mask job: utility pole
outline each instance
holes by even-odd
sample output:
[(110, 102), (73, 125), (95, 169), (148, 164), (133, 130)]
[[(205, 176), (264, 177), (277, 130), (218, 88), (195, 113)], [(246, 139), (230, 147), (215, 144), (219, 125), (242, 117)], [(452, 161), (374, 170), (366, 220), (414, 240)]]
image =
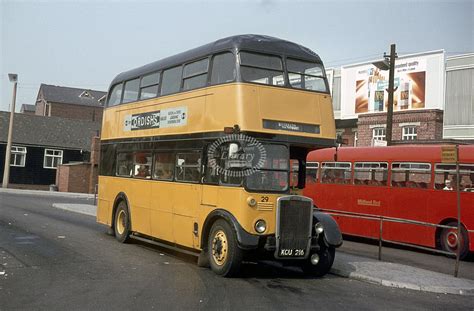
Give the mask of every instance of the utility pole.
[(10, 117), (8, 135), (5, 157), (4, 172), (3, 177), (2, 188), (7, 188), (9, 181), (10, 165), (11, 149), (12, 141), (13, 123), (15, 108), (17, 89), (18, 74), (8, 74), (9, 80), (14, 83), (12, 100)]
[(394, 93), (396, 90), (394, 86), (395, 60), (397, 56), (396, 53), (396, 44), (391, 44), (389, 59), (389, 83), (387, 93), (388, 91), (388, 107), (387, 111), (386, 132), (386, 138), (387, 146), (390, 146), (392, 143), (392, 131), (393, 111)]

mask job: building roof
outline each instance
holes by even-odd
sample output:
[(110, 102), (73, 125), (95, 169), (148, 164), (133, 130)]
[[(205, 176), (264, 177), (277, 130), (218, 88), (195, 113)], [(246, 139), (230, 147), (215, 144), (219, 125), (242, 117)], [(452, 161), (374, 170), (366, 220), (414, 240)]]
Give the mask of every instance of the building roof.
[(36, 106), (34, 105), (26, 104), (22, 104), (21, 108), (21, 112), (35, 112), (36, 108)]
[(106, 92), (88, 89), (76, 88), (43, 84), (41, 84), (39, 92), (43, 95), (43, 99), (49, 102), (52, 102), (68, 104), (73, 104), (87, 106), (104, 106), (98, 101), (107, 94)]
[[(68, 119), (56, 117), (47, 117), (27, 114), (15, 113), (13, 127), (13, 144), (22, 145), (29, 145), (51, 147), (55, 147), (65, 149), (80, 149), (89, 151), (91, 147), (91, 138), (99, 133), (100, 127), (100, 123), (89, 121)], [(7, 141), (10, 113), (4, 111), (0, 111), (0, 143), (6, 143)]]
[(292, 42), (269, 36), (250, 34), (238, 35), (220, 39), (216, 41), (158, 61), (121, 73), (112, 80), (111, 85), (147, 74), (156, 71), (185, 63), (212, 54), (224, 51), (233, 51), (243, 49), (264, 52), (272, 54), (279, 54), (321, 63), (320, 57), (314, 52), (308, 48)]

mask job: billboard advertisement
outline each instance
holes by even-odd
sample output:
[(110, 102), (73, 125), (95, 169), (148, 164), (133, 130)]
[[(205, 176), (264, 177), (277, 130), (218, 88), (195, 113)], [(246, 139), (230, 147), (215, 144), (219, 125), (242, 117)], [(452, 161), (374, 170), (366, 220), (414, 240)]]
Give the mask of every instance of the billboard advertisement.
[[(444, 83), (444, 51), (435, 52), (401, 57), (396, 60), (394, 84), (395, 86), (393, 112), (415, 109), (443, 109)], [(388, 108), (388, 86), (389, 72), (380, 70), (371, 63), (352, 65), (343, 67), (341, 71), (341, 118), (353, 118), (362, 113), (369, 113), (386, 112)]]

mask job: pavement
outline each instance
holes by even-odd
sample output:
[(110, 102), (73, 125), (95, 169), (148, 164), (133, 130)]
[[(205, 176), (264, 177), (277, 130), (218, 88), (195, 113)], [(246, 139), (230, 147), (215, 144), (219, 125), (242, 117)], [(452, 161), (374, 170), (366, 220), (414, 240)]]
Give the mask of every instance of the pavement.
[[(345, 253), (340, 251), (336, 251), (336, 258), (331, 273), (335, 275), (389, 287), (409, 289), (426, 292), (474, 296), (474, 281), (461, 278), (457, 278), (451, 275), (431, 271), (406, 265), (381, 261), (365, 257)], [(73, 198), (82, 197), (93, 198), (93, 195), (86, 194), (23, 190), (9, 189), (0, 189), (0, 193), (4, 192), (31, 195), (48, 195)], [(96, 216), (96, 206), (87, 204), (54, 203), (53, 207), (91, 216)]]

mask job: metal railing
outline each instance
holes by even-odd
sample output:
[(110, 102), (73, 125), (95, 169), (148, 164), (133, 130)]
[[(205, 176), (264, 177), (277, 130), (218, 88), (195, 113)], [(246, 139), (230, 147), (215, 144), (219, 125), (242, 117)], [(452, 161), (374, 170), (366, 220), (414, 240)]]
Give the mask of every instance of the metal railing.
[[(458, 230), (458, 226), (449, 226), (414, 220), (392, 217), (369, 214), (350, 212), (327, 209), (320, 209), (323, 211), (331, 215), (352, 218), (363, 219), (375, 221), (379, 221), (378, 248), (378, 260), (382, 260), (382, 247), (384, 242), (402, 246), (406, 246), (436, 253), (447, 255), (452, 257), (456, 257), (456, 260), (454, 272), (454, 276), (457, 277), (458, 272), (459, 258), (456, 253), (451, 252), (434, 248), (426, 247), (414, 244), (385, 239), (383, 237), (383, 222), (390, 222), (416, 225), (446, 229), (453, 229)], [(460, 238), (457, 236), (458, 248), (459, 249)], [(469, 233), (474, 232), (474, 230), (465, 230)], [(367, 237), (365, 238), (376, 239), (372, 237)]]

